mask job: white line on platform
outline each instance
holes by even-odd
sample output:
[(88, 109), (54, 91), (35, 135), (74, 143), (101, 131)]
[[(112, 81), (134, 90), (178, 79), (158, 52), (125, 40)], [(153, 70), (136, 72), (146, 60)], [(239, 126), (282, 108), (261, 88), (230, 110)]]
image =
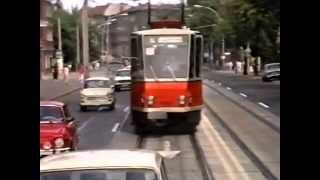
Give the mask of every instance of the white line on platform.
[[(238, 172), (245, 172), (244, 168), (241, 164), (239, 160), (235, 155), (222, 137), (219, 133), (213, 126), (213, 125), (205, 114), (202, 114), (202, 120), (200, 124), (205, 135), (208, 139), (210, 143), (212, 149), (214, 149), (216, 153), (219, 156), (217, 156), (222, 163), (223, 168), (225, 168), (227, 172), (233, 172), (235, 168)], [(233, 173), (227, 173), (227, 176), (229, 176), (229, 179), (233, 180), (240, 179), (246, 180), (250, 180), (249, 176), (245, 173), (240, 173), (242, 174), (237, 175)], [(239, 179), (239, 175), (243, 177)]]
[(231, 90), (231, 88), (230, 87), (226, 87), (227, 90)]
[(266, 108), (271, 108), (269, 106), (261, 102), (258, 103), (258, 104)]
[(116, 132), (120, 124), (121, 123), (116, 123), (113, 128), (112, 131), (112, 132)]
[(82, 131), (87, 125), (88, 123), (94, 119), (94, 117), (90, 117), (87, 121), (82, 124), (78, 129), (78, 131)]
[(241, 96), (246, 97), (247, 97), (247, 95), (243, 93), (240, 93)]

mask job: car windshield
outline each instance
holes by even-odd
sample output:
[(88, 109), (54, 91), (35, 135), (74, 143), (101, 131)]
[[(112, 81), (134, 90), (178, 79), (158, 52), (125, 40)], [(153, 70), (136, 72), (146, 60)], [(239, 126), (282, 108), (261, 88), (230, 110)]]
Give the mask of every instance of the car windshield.
[(85, 83), (84, 89), (85, 88), (109, 88), (110, 86), (110, 82), (107, 80), (87, 80)]
[(64, 171), (52, 172), (40, 173), (40, 180), (157, 180), (156, 174), (151, 170), (143, 169), (116, 169), (112, 170), (72, 170)]
[(144, 46), (145, 77), (153, 79), (159, 79), (163, 78), (168, 79), (183, 78), (187, 78), (188, 74), (188, 36), (146, 36), (144, 40)]
[(61, 120), (63, 117), (63, 115), (60, 108), (59, 107), (51, 106), (40, 106), (40, 122), (43, 121), (61, 121)]
[(128, 70), (124, 71), (118, 71), (116, 74), (116, 76), (122, 76), (120, 77), (126, 76), (130, 76), (130, 71), (126, 71)]

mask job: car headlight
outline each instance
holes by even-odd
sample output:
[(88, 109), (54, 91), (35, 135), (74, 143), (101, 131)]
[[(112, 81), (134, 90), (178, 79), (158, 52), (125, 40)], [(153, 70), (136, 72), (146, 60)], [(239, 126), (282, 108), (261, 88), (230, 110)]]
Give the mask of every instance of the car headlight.
[(55, 139), (54, 143), (56, 148), (60, 148), (64, 146), (64, 142), (63, 138), (59, 138)]
[(108, 99), (109, 98), (113, 98), (113, 94), (109, 93), (111, 94), (107, 94)]
[(44, 142), (42, 146), (43, 148), (43, 149), (47, 150), (52, 148), (52, 144), (48, 141), (46, 142)]

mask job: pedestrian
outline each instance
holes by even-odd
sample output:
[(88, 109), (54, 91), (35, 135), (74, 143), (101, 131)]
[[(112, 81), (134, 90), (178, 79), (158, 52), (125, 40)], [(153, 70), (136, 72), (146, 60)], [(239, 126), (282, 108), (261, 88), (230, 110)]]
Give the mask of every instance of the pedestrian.
[(84, 83), (84, 76), (85, 70), (83, 65), (82, 64), (79, 70), (79, 79), (82, 84)]
[(58, 78), (59, 70), (58, 69), (58, 65), (56, 62), (55, 65), (54, 64), (52, 71), (54, 81), (55, 80), (59, 79)]
[(69, 75), (69, 70), (68, 66), (65, 66), (63, 70), (64, 78), (65, 83), (68, 83)]

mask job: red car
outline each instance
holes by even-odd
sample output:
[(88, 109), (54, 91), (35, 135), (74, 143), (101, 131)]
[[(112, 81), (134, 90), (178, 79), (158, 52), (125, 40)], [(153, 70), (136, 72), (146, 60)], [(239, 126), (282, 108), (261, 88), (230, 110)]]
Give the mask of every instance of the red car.
[(74, 121), (74, 118), (70, 114), (67, 105), (61, 102), (53, 101), (40, 101), (40, 157), (53, 154), (58, 153), (75, 150), (77, 144), (78, 138)]

